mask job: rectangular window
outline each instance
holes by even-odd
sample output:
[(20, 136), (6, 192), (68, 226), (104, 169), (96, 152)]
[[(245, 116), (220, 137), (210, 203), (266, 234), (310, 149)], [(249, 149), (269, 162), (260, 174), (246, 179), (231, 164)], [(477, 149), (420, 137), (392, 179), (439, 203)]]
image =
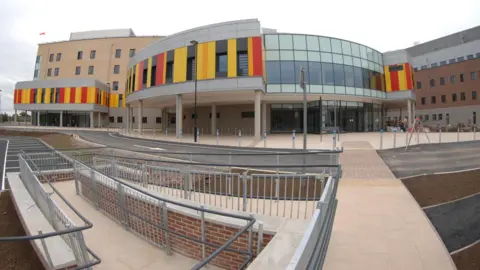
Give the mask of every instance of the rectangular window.
[(438, 63), (432, 63), (431, 66), (433, 68), (438, 67)]
[(119, 94), (119, 100), (118, 107), (121, 108), (123, 103), (123, 94)]
[(435, 96), (431, 96), (431, 104), (436, 104), (436, 97)]
[(426, 99), (427, 98), (423, 97), (421, 99), (421, 104), (424, 105), (426, 104)]
[(472, 91), (472, 100), (477, 100), (477, 92), (476, 91)]
[(451, 75), (450, 78), (450, 82), (453, 84), (457, 83), (456, 82), (456, 75)]
[(88, 75), (90, 75), (94, 74), (94, 66), (89, 66), (88, 71)]
[(135, 123), (135, 117), (132, 117), (132, 123)]
[(147, 117), (142, 117), (142, 122), (143, 124), (147, 124)]
[(470, 73), (471, 77), (471, 80), (476, 80), (477, 76), (477, 73), (476, 72), (472, 72)]
[(441, 101), (442, 103), (446, 103), (446, 95), (441, 95)]
[(255, 114), (254, 111), (250, 111), (246, 112), (241, 112), (241, 118), (254, 118)]
[(450, 64), (456, 63), (456, 59), (450, 59), (449, 61), (449, 65)]
[(480, 58), (480, 53), (476, 53), (476, 58)]
[(44, 103), (45, 99), (45, 91), (46, 93), (45, 88), (42, 88), (41, 101), (42, 105)]
[(432, 120), (435, 121), (437, 120), (437, 115), (435, 114), (432, 115)]
[(438, 119), (439, 121), (443, 120), (443, 114), (438, 114)]
[(37, 100), (36, 98), (37, 96), (37, 89), (33, 89), (33, 97), (34, 95), (33, 103), (36, 104), (37, 103), (36, 99)]
[(90, 59), (95, 59), (96, 55), (96, 51), (95, 50), (91, 50), (90, 53)]
[(419, 81), (416, 82), (417, 89), (421, 89), (422, 87), (422, 83)]
[(145, 60), (144, 64), (144, 68), (142, 72), (143, 76), (142, 77), (142, 89), (146, 88), (147, 83), (148, 79), (148, 60)]
[(161, 124), (162, 122), (162, 118), (160, 117), (156, 117), (156, 124)]
[(61, 53), (57, 53), (56, 58), (57, 63), (59, 61), (61, 61), (61, 58), (62, 54)]
[(458, 57), (457, 60), (459, 62), (463, 61), (466, 59), (463, 57)]
[(423, 70), (428, 68), (428, 66), (426, 65), (422, 65), (421, 68)]
[(429, 114), (425, 115), (425, 121), (429, 121), (429, 115), (427, 115)]
[(36, 64), (40, 63), (42, 58), (40, 57), (42, 56), (38, 55), (36, 57)]
[(123, 117), (119, 116), (117, 118), (117, 123), (123, 123)]
[(457, 94), (455, 93), (453, 94), (452, 95), (452, 101), (455, 102), (457, 101)]
[(440, 85), (445, 85), (445, 78), (444, 77), (440, 77)]
[(228, 67), (227, 60), (227, 54), (217, 54), (216, 57), (216, 72), (227, 72)]
[(474, 59), (474, 55), (472, 54), (468, 55), (467, 56), (467, 60), (471, 60)]
[(400, 71), (404, 70), (403, 65), (392, 65), (390, 66), (389, 67), (389, 72), (393, 72)]
[(119, 85), (118, 81), (113, 81), (113, 85), (112, 88), (115, 92), (116, 90), (117, 92)]
[(114, 118), (115, 117), (111, 116), (109, 118), (109, 123), (114, 123)]
[(430, 79), (430, 86), (433, 87), (435, 86), (435, 80), (434, 79)]
[(52, 76), (52, 68), (48, 68), (47, 72), (47, 76)]
[(39, 71), (40, 70), (36, 69), (34, 71), (34, 78), (38, 78), (38, 75)]
[[(196, 114), (191, 114), (191, 119), (195, 119), (196, 118)], [(197, 117), (197, 119), (198, 119), (198, 118)]]
[(157, 57), (153, 57), (152, 59), (152, 63), (151, 78), (151, 85), (152, 87), (156, 85), (156, 73), (157, 61)]
[(120, 72), (120, 65), (114, 65), (114, 74), (119, 74)]
[(466, 97), (465, 92), (461, 92), (460, 95), (461, 101), (465, 101), (466, 99)]
[[(220, 118), (220, 114), (218, 111), (216, 114), (216, 118), (219, 119)], [(212, 115), (213, 114), (209, 113), (209, 119), (211, 119)]]
[(464, 82), (464, 74), (460, 74), (460, 82)]
[(59, 68), (55, 68), (54, 72), (54, 76), (59, 76)]
[(81, 73), (81, 67), (79, 66), (78, 65), (75, 69), (75, 75), (80, 75)]
[(187, 69), (186, 80), (189, 81), (194, 80), (195, 70), (196, 66), (195, 65), (195, 58), (193, 57), (189, 57), (187, 60)]
[(237, 76), (248, 76), (248, 53), (243, 51), (244, 52), (237, 52)]
[(56, 90), (55, 88), (51, 88), (50, 97), (50, 103), (56, 103), (55, 97), (57, 96), (55, 94)]
[(54, 54), (50, 54), (49, 57), (49, 62), (53, 62), (54, 60)]
[(166, 83), (172, 83), (173, 81), (173, 73), (174, 65), (173, 61), (171, 61), (166, 63)]
[(77, 60), (81, 60), (83, 57), (83, 51), (78, 51), (77, 54)]
[(133, 57), (135, 54), (135, 49), (130, 49), (129, 52), (129, 57)]
[(441, 61), (440, 63), (441, 67), (442, 65), (446, 65), (448, 63), (445, 61)]
[(121, 58), (121, 49), (116, 49), (115, 54), (115, 58)]

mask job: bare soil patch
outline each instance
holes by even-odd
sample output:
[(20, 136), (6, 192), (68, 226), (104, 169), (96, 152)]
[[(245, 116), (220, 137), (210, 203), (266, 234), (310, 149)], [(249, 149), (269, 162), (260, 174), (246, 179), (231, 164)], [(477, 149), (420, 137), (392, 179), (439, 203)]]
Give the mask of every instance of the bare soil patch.
[(90, 147), (92, 146), (74, 139), (71, 135), (55, 133), (51, 132), (40, 132), (20, 131), (14, 130), (0, 129), (0, 135), (7, 136), (23, 136), (39, 138), (51, 146), (55, 148), (83, 148)]
[(452, 256), (454, 262), (457, 267), (458, 270), (476, 270), (480, 269), (480, 243), (477, 243), (477, 244), (453, 255)]

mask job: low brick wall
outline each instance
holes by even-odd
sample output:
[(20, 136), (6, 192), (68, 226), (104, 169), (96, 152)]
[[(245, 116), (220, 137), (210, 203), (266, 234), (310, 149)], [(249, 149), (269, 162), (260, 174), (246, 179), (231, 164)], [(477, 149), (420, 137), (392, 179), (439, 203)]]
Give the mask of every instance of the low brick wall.
[[(95, 181), (93, 187), (91, 178), (80, 172), (77, 176), (82, 195), (114, 220), (128, 227), (130, 231), (148, 240), (153, 244), (161, 247), (165, 246), (167, 237), (165, 232), (148, 223), (162, 225), (164, 212), (167, 211), (169, 229), (180, 234), (201, 240), (201, 219), (170, 207), (164, 208), (152, 199), (127, 191), (124, 200), (125, 212), (119, 206), (119, 193), (117, 187), (112, 183), (107, 183), (100, 181)], [(240, 230), (239, 225), (212, 221), (212, 219), (206, 218), (205, 223), (206, 241), (213, 244), (222, 245)], [(169, 233), (168, 238), (172, 251), (182, 254), (193, 259), (202, 260), (202, 244)], [(232, 251), (222, 251), (210, 264), (227, 269), (237, 269), (245, 262), (246, 256)], [(248, 233), (246, 232), (236, 239), (229, 248), (244, 251), (248, 251)], [(258, 247), (258, 234), (254, 231), (252, 239), (252, 250), (255, 255)], [(274, 235), (263, 233), (263, 246), (267, 245)], [(206, 246), (206, 257), (210, 255), (217, 247)], [(95, 188), (98, 194), (93, 193)]]
[(69, 181), (74, 179), (74, 174), (73, 169), (69, 169), (65, 170), (60, 170), (44, 171), (41, 173), (35, 173), (38, 179), (41, 183), (45, 183), (46, 181), (47, 180), (51, 182), (65, 181)]

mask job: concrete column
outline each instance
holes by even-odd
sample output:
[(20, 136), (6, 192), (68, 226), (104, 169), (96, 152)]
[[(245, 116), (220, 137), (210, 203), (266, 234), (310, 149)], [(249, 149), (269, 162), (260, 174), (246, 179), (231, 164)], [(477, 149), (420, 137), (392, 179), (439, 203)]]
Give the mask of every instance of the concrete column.
[(37, 126), (40, 126), (40, 113), (41, 115), (40, 111), (37, 111)]
[(124, 119), (125, 122), (124, 123), (127, 132), (129, 129), (129, 125), (130, 121), (129, 116), (129, 105), (126, 105), (124, 117), (125, 121)]
[(216, 104), (212, 104), (211, 113), (211, 133), (214, 137), (216, 134), (217, 124), (217, 120), (216, 116), (217, 112), (216, 108)]
[(267, 105), (265, 101), (263, 102), (262, 103), (262, 126), (261, 131), (262, 135), (263, 133), (267, 128), (267, 108), (266, 104)]
[(412, 104), (411, 100), (408, 100), (407, 103), (408, 119), (407, 123), (407, 127), (411, 127), (412, 119)]
[(18, 122), (17, 121), (17, 110), (15, 110), (14, 119), (14, 123)]
[(183, 113), (182, 94), (181, 96), (180, 94), (176, 96), (176, 137), (179, 138), (180, 138), (180, 129), (181, 131), (181, 128), (183, 133)]
[(26, 126), (27, 122), (27, 117), (28, 111), (25, 111), (24, 125)]
[(90, 111), (90, 128), (94, 128), (94, 112), (92, 111)]
[(142, 127), (143, 123), (142, 118), (143, 120), (143, 100), (139, 100), (138, 117), (138, 130), (139, 134), (142, 134), (143, 130)]
[(412, 120), (411, 124), (412, 122), (412, 127), (414, 125), (416, 117), (416, 101), (413, 102), (412, 113), (413, 111), (412, 115), (413, 114)]
[(59, 126), (62, 127), (63, 127), (63, 111), (60, 111), (60, 121)]
[(254, 135), (256, 139), (260, 139), (261, 137), (261, 99), (262, 91), (260, 90), (256, 90), (255, 93), (254, 113)]
[(98, 112), (98, 123), (97, 124), (100, 129), (102, 126), (101, 116), (101, 112)]

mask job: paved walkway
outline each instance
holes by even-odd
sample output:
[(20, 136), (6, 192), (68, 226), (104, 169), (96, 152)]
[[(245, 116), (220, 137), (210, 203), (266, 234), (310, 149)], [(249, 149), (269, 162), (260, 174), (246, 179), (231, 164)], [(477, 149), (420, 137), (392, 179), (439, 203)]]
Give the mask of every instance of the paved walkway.
[(400, 180), (396, 179), (382, 160), (367, 142), (352, 142), (344, 144), (345, 151), (340, 158), (344, 171), (338, 191), (338, 206), (331, 238), (324, 269), (329, 270), (352, 270), (356, 269), (381, 270), (431, 270), (456, 269), (446, 249), (421, 209)]

